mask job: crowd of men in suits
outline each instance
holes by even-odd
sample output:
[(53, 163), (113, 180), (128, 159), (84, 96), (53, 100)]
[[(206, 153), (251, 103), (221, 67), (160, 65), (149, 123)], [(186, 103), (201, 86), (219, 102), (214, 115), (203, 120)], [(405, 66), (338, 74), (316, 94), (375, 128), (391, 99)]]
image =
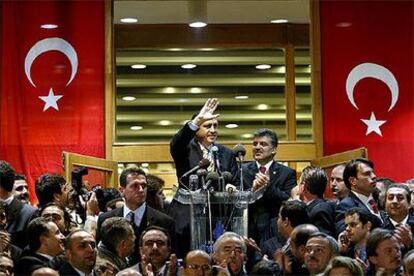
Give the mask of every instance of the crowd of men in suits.
[[(88, 199), (82, 202), (86, 215), (80, 217), (73, 205), (76, 197), (71, 186), (61, 175), (46, 173), (35, 182), (35, 190), (38, 204), (36, 208), (30, 205), (27, 186), (24, 176), (17, 174), (9, 163), (0, 159), (0, 274), (11, 275), (225, 275), (401, 275), (414, 275), (414, 216), (410, 183), (394, 183), (390, 180), (376, 177), (373, 162), (366, 159), (357, 159), (335, 166), (328, 177), (324, 169), (308, 166), (302, 170), (298, 181), (296, 171), (274, 160), (278, 145), (277, 134), (270, 129), (259, 129), (253, 134), (252, 153), (254, 162), (237, 162), (237, 153), (216, 142), (219, 115), (214, 113), (218, 106), (218, 99), (209, 99), (202, 108), (171, 140), (171, 154), (175, 163), (180, 186), (171, 202), (167, 203), (162, 193), (163, 180), (137, 167), (128, 167), (120, 174), (119, 189), (107, 189), (88, 193)], [(258, 195), (248, 208), (248, 236), (226, 230), (217, 238), (209, 251), (191, 247), (190, 207), (180, 201), (180, 195), (188, 191), (188, 172), (199, 165), (202, 159), (209, 160), (206, 171), (231, 172), (231, 186)], [(324, 198), (328, 187), (328, 180), (334, 198)]]

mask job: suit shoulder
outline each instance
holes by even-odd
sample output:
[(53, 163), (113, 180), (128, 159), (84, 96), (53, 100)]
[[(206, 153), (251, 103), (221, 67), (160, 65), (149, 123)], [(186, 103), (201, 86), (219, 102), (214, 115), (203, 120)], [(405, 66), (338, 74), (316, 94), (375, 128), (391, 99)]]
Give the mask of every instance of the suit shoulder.
[(149, 215), (160, 220), (161, 220), (171, 223), (169, 222), (174, 222), (173, 218), (162, 212), (147, 205), (148, 215)]
[(120, 208), (114, 209), (106, 212), (99, 215), (98, 220), (98, 221), (102, 221), (108, 218), (113, 217), (117, 217), (122, 216), (123, 213), (122, 212), (123, 208), (122, 207)]

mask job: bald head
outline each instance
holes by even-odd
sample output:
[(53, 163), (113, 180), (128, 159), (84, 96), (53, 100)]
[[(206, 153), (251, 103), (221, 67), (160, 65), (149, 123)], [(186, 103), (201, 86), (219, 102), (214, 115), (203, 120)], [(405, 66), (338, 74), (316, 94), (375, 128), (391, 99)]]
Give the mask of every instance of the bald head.
[(33, 276), (59, 276), (59, 273), (56, 271), (50, 268), (46, 267), (44, 267), (37, 269), (30, 274)]

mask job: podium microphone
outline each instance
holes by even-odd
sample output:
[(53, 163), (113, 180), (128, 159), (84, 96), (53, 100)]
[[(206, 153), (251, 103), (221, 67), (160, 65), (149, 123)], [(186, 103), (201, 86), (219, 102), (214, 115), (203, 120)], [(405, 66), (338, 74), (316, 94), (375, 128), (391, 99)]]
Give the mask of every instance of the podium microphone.
[(209, 189), (212, 185), (217, 183), (219, 179), (219, 174), (216, 172), (209, 172), (206, 177), (205, 182), (206, 180), (205, 186), (202, 188), (205, 190)]
[(201, 168), (206, 168), (210, 165), (210, 161), (209, 160), (204, 158), (199, 161), (198, 165), (188, 171), (181, 176), (180, 179), (184, 178), (188, 176), (196, 171)]
[(206, 169), (202, 168), (201, 168), (199, 169), (198, 169), (196, 173), (199, 179), (201, 179), (201, 186), (200, 184), (201, 189), (204, 189), (205, 185), (205, 177), (206, 177), (208, 173)]
[(246, 155), (246, 151), (245, 147), (241, 144), (237, 144), (233, 149), (233, 153), (238, 157), (241, 162), (243, 162), (244, 156)]
[(218, 156), (219, 150), (220, 149), (216, 146), (214, 144), (211, 148), (212, 155), (214, 164), (217, 172), (218, 172), (219, 175), (221, 175), (220, 164)]

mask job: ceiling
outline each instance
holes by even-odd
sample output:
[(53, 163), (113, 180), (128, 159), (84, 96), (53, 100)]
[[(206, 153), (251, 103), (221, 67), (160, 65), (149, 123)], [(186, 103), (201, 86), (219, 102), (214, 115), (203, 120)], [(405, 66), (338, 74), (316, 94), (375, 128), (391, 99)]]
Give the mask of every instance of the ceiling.
[(272, 20), (277, 19), (286, 19), (291, 23), (310, 23), (309, 8), (310, 0), (256, 0), (254, 1), (246, 0), (156, 0), (114, 0), (114, 23), (119, 25), (121, 18), (129, 17), (138, 18), (138, 24), (188, 24), (192, 17), (196, 14), (205, 15), (209, 24), (253, 24), (268, 23)]

